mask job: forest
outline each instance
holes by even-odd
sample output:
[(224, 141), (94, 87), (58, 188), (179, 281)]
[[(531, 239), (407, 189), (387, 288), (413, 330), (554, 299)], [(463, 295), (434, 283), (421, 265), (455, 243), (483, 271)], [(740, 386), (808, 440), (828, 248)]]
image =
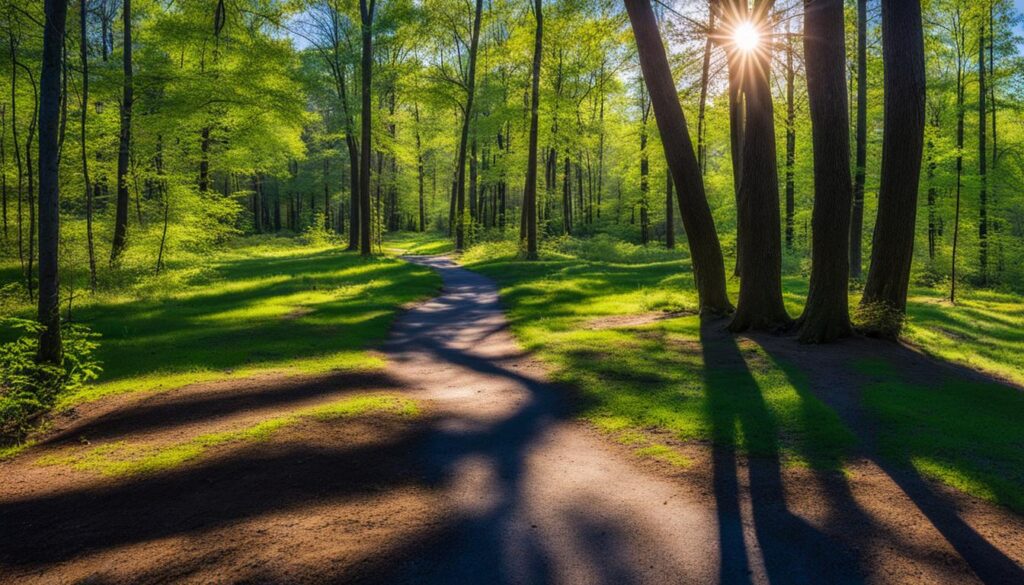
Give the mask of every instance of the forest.
[[(0, 572), (35, 581), (496, 582), (682, 582), (1019, 582), (1024, 579), (1024, 63), (1024, 3), (1016, 0), (0, 0), (0, 476)], [(624, 533), (655, 535), (667, 530), (696, 535), (687, 552), (638, 548)], [(327, 515), (363, 528), (315, 528), (326, 484)], [(588, 496), (617, 512), (615, 521), (575, 507)], [(651, 502), (623, 498), (632, 476)], [(308, 552), (300, 558), (277, 547), (288, 538)], [(482, 456), (494, 469), (478, 478), (470, 469)], [(686, 505), (665, 495), (673, 484), (690, 495)], [(195, 483), (197, 502), (170, 501)], [(195, 543), (190, 554), (167, 543), (172, 536)], [(139, 514), (164, 527), (126, 526)]]

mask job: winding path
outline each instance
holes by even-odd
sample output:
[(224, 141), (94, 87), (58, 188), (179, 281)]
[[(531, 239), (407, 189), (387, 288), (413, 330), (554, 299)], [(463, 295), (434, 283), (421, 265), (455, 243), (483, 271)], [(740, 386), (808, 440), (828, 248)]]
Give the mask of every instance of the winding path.
[[(452, 584), (917, 583), (1024, 583), (1024, 519), (1005, 510), (934, 485), (910, 473), (886, 466), (868, 452), (858, 454), (843, 473), (794, 468), (768, 456), (748, 460), (721, 446), (700, 443), (674, 444), (693, 463), (684, 469), (642, 459), (574, 417), (571, 393), (550, 383), (546, 368), (519, 348), (508, 331), (495, 283), (442, 257), (408, 257), (441, 273), (445, 288), (439, 296), (400, 315), (384, 348), (389, 367), (381, 373), (340, 372), (304, 377), (269, 376), (194, 385), (159, 394), (126, 396), (83, 407), (25, 455), (0, 463), (0, 583), (311, 583)], [(381, 414), (333, 420), (303, 419), (275, 432), (267, 441), (233, 441), (159, 473), (112, 477), (39, 462), (48, 455), (108, 448), (128, 450), (187, 444), (199, 437), (251, 428), (264, 421), (367, 393), (408, 396), (424, 406), (421, 417)], [(857, 341), (818, 349), (760, 337), (754, 341), (772, 355), (805, 365), (810, 385), (859, 435), (865, 432), (856, 418), (857, 381), (837, 378), (853, 351), (879, 349)], [(736, 339), (712, 322), (701, 329), (701, 350), (706, 368), (745, 368)], [(740, 429), (742, 413), (730, 412)], [(930, 361), (914, 367), (935, 369)]]

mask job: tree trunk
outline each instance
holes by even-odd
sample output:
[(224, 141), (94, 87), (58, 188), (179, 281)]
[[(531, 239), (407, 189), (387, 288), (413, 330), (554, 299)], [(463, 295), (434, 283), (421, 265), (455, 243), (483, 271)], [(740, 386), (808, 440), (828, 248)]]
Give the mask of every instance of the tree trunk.
[(124, 36), (123, 49), (123, 91), (121, 107), (120, 132), (117, 172), (117, 189), (116, 210), (111, 259), (111, 264), (117, 264), (127, 244), (128, 212), (129, 199), (128, 186), (128, 173), (130, 161), (131, 126), (133, 98), (131, 0), (122, 0)]
[(524, 218), (527, 260), (536, 260), (538, 256), (537, 229), (537, 189), (538, 155), (539, 87), (542, 53), (543, 24), (542, 7), (542, 0), (534, 0), (534, 9), (536, 21), (535, 40), (531, 76), (531, 99), (527, 170), (524, 189), (522, 213)]
[(978, 158), (980, 183), (979, 196), (979, 222), (978, 226), (979, 244), (979, 278), (981, 286), (986, 286), (988, 282), (989, 244), (988, 240), (989, 224), (988, 216), (987, 171), (988, 152), (986, 131), (987, 127), (987, 106), (988, 94), (986, 82), (986, 48), (985, 43), (986, 29), (983, 18), (979, 35), (978, 74), (979, 82), (979, 98), (978, 105), (979, 117), (978, 138), (979, 160)]
[(713, 45), (713, 32), (715, 28), (715, 7), (709, 1), (708, 25), (702, 64), (700, 83), (700, 94), (698, 106), (698, 129), (697, 134), (698, 140), (697, 151), (698, 165), (702, 175), (706, 174), (707, 164), (706, 121), (706, 110), (711, 60)]
[(674, 218), (673, 188), (673, 183), (671, 174), (668, 170), (666, 173), (666, 198), (665, 205), (666, 215), (665, 242), (666, 248), (671, 250), (675, 248)]
[(849, 240), (842, 236), (850, 232), (852, 187), (849, 166), (849, 119), (846, 78), (844, 72), (846, 60), (844, 32), (845, 25), (843, 0), (805, 0), (805, 24), (804, 45), (810, 113), (813, 135), (815, 196), (812, 220), (812, 266), (807, 303), (800, 319), (799, 340), (805, 343), (820, 343), (851, 335), (848, 303), (849, 259)]
[(59, 272), (58, 255), (60, 239), (59, 198), (59, 153), (58, 149), (61, 100), (61, 80), (67, 5), (67, 0), (45, 0), (45, 25), (43, 31), (43, 55), (40, 82), (39, 136), (39, 285), (38, 320), (44, 327), (40, 337), (37, 360), (42, 363), (56, 365), (62, 363), (62, 350), (59, 307)]
[(372, 255), (370, 193), (372, 110), (372, 102), (373, 24), (376, 0), (359, 0), (362, 30), (361, 32), (362, 42), (361, 67), (362, 82), (361, 93), (361, 134), (361, 151), (359, 187), (360, 235), (360, 251), (363, 256)]
[(82, 168), (85, 193), (87, 250), (90, 276), (90, 291), (95, 292), (97, 285), (97, 279), (93, 232), (93, 192), (90, 182), (87, 149), (87, 118), (89, 99), (89, 76), (87, 22), (87, 0), (80, 0), (79, 6), (80, 42), (80, 58), (82, 70), (81, 95), (80, 129)]
[(473, 104), (475, 93), (475, 72), (483, 3), (482, 0), (476, 0), (473, 27), (469, 52), (466, 107), (463, 113), (463, 120), (460, 140), (458, 161), (456, 170), (457, 176), (456, 225), (456, 251), (462, 251), (465, 246), (465, 205), (466, 187), (465, 183), (467, 150), (470, 127), (473, 116)]
[(787, 30), (786, 41), (786, 101), (787, 105), (786, 116), (786, 156), (785, 179), (785, 240), (787, 249), (792, 251), (794, 246), (795, 187), (794, 174), (796, 140), (795, 125), (795, 83), (793, 36)]
[[(741, 261), (741, 283), (737, 311), (729, 328), (734, 332), (756, 329), (774, 330), (785, 327), (791, 322), (783, 303), (781, 281), (781, 234), (779, 206), (779, 195), (773, 106), (770, 83), (771, 48), (766, 44), (749, 54), (742, 70), (744, 101), (746, 105), (742, 156), (742, 174), (738, 215), (738, 250)], [(761, 16), (756, 25), (760, 30), (770, 26), (767, 16), (768, 10), (756, 10)]]
[(862, 265), (863, 213), (866, 176), (867, 122), (867, 0), (857, 0), (857, 82), (856, 105), (856, 155), (850, 235), (850, 273), (852, 278), (860, 279), (862, 275)]
[[(871, 264), (862, 301), (863, 307), (879, 307), (890, 313), (904, 314), (913, 252), (918, 187), (923, 147), (925, 97), (926, 93), (924, 47), (920, 0), (882, 0), (883, 61), (885, 70), (885, 112), (881, 182)], [(894, 338), (899, 332), (899, 320), (887, 319), (868, 324), (869, 332)]]
[(694, 148), (690, 139), (667, 57), (649, 0), (625, 0), (638, 50), (643, 76), (648, 89), (665, 152), (677, 191), (677, 197), (688, 243), (702, 313), (726, 313), (732, 310), (726, 291), (724, 262)]
[(424, 169), (425, 171), (420, 132), (420, 116), (418, 107), (418, 103), (414, 103), (415, 139), (417, 163), (418, 197), (418, 228), (420, 232), (425, 232), (425, 209), (424, 186)]

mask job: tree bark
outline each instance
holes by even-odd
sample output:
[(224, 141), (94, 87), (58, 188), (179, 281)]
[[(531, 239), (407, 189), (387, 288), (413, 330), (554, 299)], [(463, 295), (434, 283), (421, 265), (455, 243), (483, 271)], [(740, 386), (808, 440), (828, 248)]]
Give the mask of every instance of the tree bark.
[(677, 197), (685, 232), (687, 236), (701, 312), (714, 314), (729, 313), (732, 309), (726, 291), (724, 263), (713, 219), (706, 196), (698, 162), (689, 134), (658, 27), (649, 0), (625, 0), (638, 50), (643, 76), (651, 98), (656, 120), (673, 179), (677, 187)]
[(534, 260), (538, 259), (537, 222), (538, 126), (539, 118), (539, 87), (542, 53), (543, 25), (542, 0), (534, 0), (534, 8), (536, 24), (534, 50), (531, 75), (530, 125), (529, 129), (527, 170), (524, 190), (522, 214), (524, 218), (527, 260)]
[(986, 48), (985, 41), (986, 33), (985, 20), (983, 17), (979, 35), (978, 69), (979, 89), (979, 97), (978, 106), (979, 116), (978, 141), (979, 157), (978, 161), (980, 186), (979, 191), (979, 222), (978, 226), (979, 244), (979, 281), (982, 286), (986, 286), (988, 282), (989, 246), (988, 236), (989, 230), (987, 185), (988, 177), (987, 172), (988, 152), (986, 131), (987, 127), (987, 109), (988, 93), (986, 81)]
[(62, 88), (61, 81), (67, 6), (67, 0), (44, 0), (45, 22), (43, 34), (43, 55), (40, 82), (39, 134), (39, 283), (38, 320), (44, 328), (40, 336), (37, 360), (42, 363), (57, 365), (62, 363), (62, 346), (59, 307), (59, 271), (58, 256), (60, 237), (59, 198), (59, 131)]
[(361, 90), (361, 134), (361, 154), (359, 180), (360, 244), (361, 255), (366, 256), (372, 255), (372, 226), (370, 200), (371, 151), (372, 147), (371, 133), (372, 129), (372, 106), (373, 24), (376, 0), (360, 0), (361, 31), (362, 43), (361, 66), (362, 85)]
[(133, 99), (132, 38), (131, 13), (131, 0), (122, 0), (124, 36), (123, 49), (123, 84), (121, 110), (119, 147), (117, 169), (117, 191), (115, 221), (111, 257), (111, 264), (117, 264), (127, 244), (129, 194), (128, 189), (128, 173), (130, 161), (131, 127)]
[(93, 192), (90, 181), (87, 151), (87, 118), (89, 99), (89, 73), (87, 23), (87, 0), (79, 0), (80, 49), (80, 59), (82, 70), (81, 95), (80, 130), (80, 141), (83, 178), (85, 192), (87, 249), (90, 279), (90, 291), (95, 292), (97, 285), (97, 278), (93, 231)]
[(473, 103), (475, 95), (475, 73), (483, 4), (482, 0), (476, 0), (472, 33), (469, 52), (469, 59), (467, 79), (467, 99), (463, 117), (458, 160), (456, 172), (457, 176), (456, 225), (456, 251), (463, 251), (466, 242), (465, 231), (466, 163), (469, 133), (473, 115)]
[(795, 228), (794, 222), (795, 210), (795, 179), (794, 175), (796, 136), (795, 127), (795, 90), (794, 51), (792, 35), (787, 30), (786, 41), (786, 138), (785, 194), (785, 237), (786, 249), (793, 251)]
[(852, 278), (860, 279), (862, 275), (863, 206), (866, 176), (867, 126), (867, 0), (857, 0), (857, 82), (856, 105), (856, 154), (851, 223), (850, 230), (850, 273)]
[(671, 174), (668, 170), (666, 173), (666, 199), (665, 203), (666, 221), (665, 244), (667, 249), (675, 249), (674, 214), (673, 191), (673, 183)]
[[(914, 241), (918, 185), (922, 159), (926, 93), (924, 47), (920, 0), (882, 0), (883, 61), (885, 69), (885, 111), (881, 183), (871, 263), (862, 301), (864, 307), (881, 307), (902, 316), (905, 312)], [(887, 320), (867, 325), (870, 333), (894, 338), (899, 333), (899, 321)]]
[[(737, 310), (729, 327), (734, 333), (751, 329), (776, 330), (788, 326), (791, 321), (783, 303), (781, 281), (781, 235), (777, 165), (773, 106), (770, 83), (771, 49), (766, 43), (747, 55), (742, 71), (745, 117), (742, 158), (742, 172), (738, 216), (738, 251), (741, 262), (741, 284)], [(757, 29), (769, 28), (770, 3), (763, 3), (754, 12)]]
[(800, 319), (799, 340), (806, 343), (828, 342), (851, 334), (848, 303), (849, 259), (849, 240), (843, 236), (850, 230), (852, 188), (849, 167), (849, 119), (846, 78), (844, 72), (846, 60), (844, 29), (845, 25), (843, 0), (805, 0), (805, 22), (804, 45), (810, 114), (813, 134), (815, 195), (812, 219), (812, 266), (807, 303)]

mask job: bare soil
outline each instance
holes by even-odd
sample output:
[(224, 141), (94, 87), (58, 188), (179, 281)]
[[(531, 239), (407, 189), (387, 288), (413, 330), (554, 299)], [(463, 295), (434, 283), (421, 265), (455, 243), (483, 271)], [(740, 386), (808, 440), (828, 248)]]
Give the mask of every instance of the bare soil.
[[(787, 467), (775, 459), (747, 458), (706, 443), (673, 444), (694, 463), (684, 469), (640, 458), (574, 418), (571, 394), (547, 382), (545, 367), (521, 351), (508, 332), (493, 283), (440, 257), (412, 258), (438, 270), (445, 280), (444, 294), (403, 314), (383, 350), (390, 364), (384, 373), (294, 378), (268, 377), (198, 385), (158, 395), (112, 398), (82, 408), (59, 422), (46, 441), (0, 466), (0, 581), (15, 583), (710, 583), (1024, 583), (1024, 521), (1016, 514), (936, 485), (904, 469), (894, 469), (872, 455), (870, 422), (860, 411), (857, 389), (865, 382), (846, 367), (857, 356), (887, 355), (924, 380), (937, 375), (937, 363), (900, 346), (859, 339), (813, 348), (770, 336), (749, 338), (769, 352), (806, 368), (815, 392), (835, 409), (866, 445), (844, 474)], [(352, 395), (383, 391), (415, 399), (425, 410), (420, 418), (377, 415), (327, 421), (307, 420), (278, 432), (267, 442), (224, 444), (177, 468), (145, 475), (110, 477), (37, 462), (49, 453), (116, 442), (170, 444), (212, 432), (230, 430)], [(706, 324), (703, 341), (724, 349), (712, 359), (733, 360), (721, 323)]]

